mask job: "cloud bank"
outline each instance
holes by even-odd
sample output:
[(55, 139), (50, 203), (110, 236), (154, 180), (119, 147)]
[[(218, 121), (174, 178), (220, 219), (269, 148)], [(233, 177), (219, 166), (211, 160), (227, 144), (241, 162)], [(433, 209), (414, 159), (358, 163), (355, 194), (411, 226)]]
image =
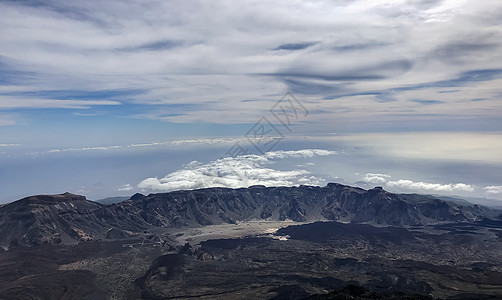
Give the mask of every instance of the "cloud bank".
[(391, 176), (386, 174), (374, 173), (368, 173), (364, 176), (363, 180), (366, 182), (378, 184), (380, 184), (384, 183), (388, 180), (386, 179), (391, 177)]
[[(100, 151), (117, 150), (124, 149), (145, 148), (165, 146), (201, 145), (228, 144), (247, 141), (245, 138), (215, 138), (209, 139), (206, 138), (202, 139), (185, 139), (169, 141), (162, 141), (146, 143), (138, 143), (123, 145), (95, 146), (90, 147), (72, 148), (68, 148), (50, 149), (45, 153), (77, 152), (92, 151)], [(20, 146), (17, 144), (0, 144), (0, 146)], [(33, 152), (27, 154), (41, 154), (46, 152)]]
[(474, 187), (471, 185), (462, 183), (450, 184), (427, 183), (423, 182), (415, 182), (411, 180), (405, 180), (401, 179), (396, 181), (389, 181), (385, 184), (390, 187), (395, 187), (403, 189), (422, 191), (448, 192), (461, 191), (470, 192), (474, 191)]
[(195, 161), (191, 162), (184, 168), (171, 173), (162, 178), (148, 178), (142, 181), (138, 185), (139, 189), (147, 191), (167, 191), (193, 189), (213, 187), (224, 187), (231, 188), (248, 187), (254, 185), (277, 186), (290, 186), (298, 184), (317, 185), (324, 183), (323, 179), (316, 176), (311, 175), (309, 171), (303, 169), (287, 170), (279, 170), (272, 167), (276, 160), (285, 159), (300, 159), (311, 158), (317, 156), (325, 156), (337, 154), (335, 151), (316, 149), (302, 149), (304, 150), (286, 151), (276, 151), (264, 153), (263, 155), (246, 155), (234, 157), (226, 157), (205, 164)]
[[(365, 183), (381, 184), (385, 184), (387, 187), (400, 189), (403, 190), (409, 190), (423, 192), (474, 192), (474, 186), (469, 184), (461, 183), (439, 184), (441, 183), (430, 183), (418, 181), (414, 181), (407, 179), (389, 180), (392, 176), (387, 174), (373, 173), (367, 173), (362, 179)], [(486, 187), (485, 190), (490, 191), (496, 191), (496, 187)]]
[(484, 189), (487, 194), (493, 194), (491, 195), (498, 194), (502, 194), (502, 186), (486, 186)]

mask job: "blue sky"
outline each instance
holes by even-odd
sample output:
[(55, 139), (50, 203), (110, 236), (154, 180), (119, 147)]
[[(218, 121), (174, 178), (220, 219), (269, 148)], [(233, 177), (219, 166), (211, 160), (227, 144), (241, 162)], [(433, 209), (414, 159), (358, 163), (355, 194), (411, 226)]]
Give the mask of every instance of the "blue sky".
[[(71, 191), (95, 199), (108, 196), (208, 186), (244, 186), (250, 183), (266, 183), (270, 185), (315, 184), (335, 181), (369, 187), (379, 184), (392, 191), (433, 193), (502, 199), (502, 25), (502, 5), (500, 1), (358, 0), (354, 1), (178, 1), (0, 1), (0, 191), (0, 203), (32, 194)], [(257, 149), (250, 144), (249, 133), (257, 124), (270, 123), (279, 142), (269, 149)], [(289, 90), (295, 98), (285, 99), (301, 105), (286, 127), (271, 111)], [(237, 158), (228, 152), (237, 142), (247, 146), (251, 156)], [(279, 158), (266, 152), (299, 151)], [(306, 149), (319, 149), (333, 152), (324, 156)], [(236, 175), (235, 168), (248, 171)]]

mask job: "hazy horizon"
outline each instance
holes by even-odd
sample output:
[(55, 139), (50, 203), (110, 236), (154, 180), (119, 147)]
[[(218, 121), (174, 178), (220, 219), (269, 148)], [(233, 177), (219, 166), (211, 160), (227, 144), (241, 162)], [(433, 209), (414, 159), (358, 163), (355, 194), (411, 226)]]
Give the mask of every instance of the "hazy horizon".
[(382, 186), (388, 191), (498, 199), (502, 205), (502, 29), (502, 3), (498, 1), (360, 1), (249, 1), (239, 2), (169, 1), (123, 2), (3, 1), (0, 5), (0, 203), (10, 202), (29, 195), (68, 192), (84, 195), (93, 200), (114, 196), (216, 186), (236, 187), (263, 184), (268, 186), (305, 184), (322, 185), (333, 182), (365, 187)]

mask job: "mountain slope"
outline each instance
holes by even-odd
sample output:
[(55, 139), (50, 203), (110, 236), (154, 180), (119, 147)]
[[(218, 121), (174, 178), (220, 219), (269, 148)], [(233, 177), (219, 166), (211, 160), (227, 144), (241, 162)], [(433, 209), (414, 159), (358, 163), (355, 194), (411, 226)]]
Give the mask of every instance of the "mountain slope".
[(102, 205), (88, 200), (83, 196), (76, 195), (68, 193), (57, 195), (42, 195), (27, 197), (0, 207), (0, 246), (5, 248), (14, 245), (34, 245), (47, 243), (54, 244), (64, 243), (69, 244), (96, 238), (101, 238), (109, 228), (107, 224), (96, 217), (95, 212), (100, 209)]
[(382, 225), (414, 225), (438, 222), (453, 222), (472, 221), (492, 215), (491, 210), (478, 205), (461, 205), (432, 197), (413, 194), (392, 194), (378, 187), (369, 191), (358, 188), (331, 183), (324, 187), (303, 186), (297, 187), (268, 187), (259, 186), (237, 189), (213, 188), (190, 191), (179, 191), (167, 193), (153, 194), (128, 201), (110, 207), (111, 209), (127, 211), (129, 214), (141, 216), (146, 222), (154, 226), (183, 226), (206, 225), (254, 219), (261, 219), (305, 221), (331, 220)]
[(69, 244), (84, 240), (106, 238), (124, 238), (153, 227), (192, 227), (257, 219), (305, 221), (330, 220), (357, 223), (400, 226), (426, 224), (441, 222), (464, 222), (480, 220), (486, 217), (494, 217), (500, 213), (478, 205), (468, 205), (445, 201), (433, 197), (414, 194), (392, 194), (379, 187), (368, 190), (332, 183), (323, 187), (306, 186), (292, 187), (273, 187), (255, 186), (237, 189), (215, 188), (144, 195), (136, 194), (129, 200), (106, 206), (87, 200), (83, 197), (67, 193), (61, 195), (28, 197), (0, 207), (0, 246), (7, 247), (11, 245), (32, 245), (46, 243), (62, 243)]

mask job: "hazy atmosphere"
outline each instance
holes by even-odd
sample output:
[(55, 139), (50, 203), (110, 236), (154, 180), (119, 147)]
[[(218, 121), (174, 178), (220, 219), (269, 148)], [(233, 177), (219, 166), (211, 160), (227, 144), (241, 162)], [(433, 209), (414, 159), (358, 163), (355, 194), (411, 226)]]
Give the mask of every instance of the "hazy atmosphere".
[(73, 192), (94, 200), (107, 197), (219, 186), (225, 187), (315, 185), (337, 182), (368, 188), (380, 186), (389, 191), (497, 199), (502, 202), (502, 1), (475, 1), (364, 1), (110, 1), (0, 1), (0, 203), (10, 202), (29, 195)]

